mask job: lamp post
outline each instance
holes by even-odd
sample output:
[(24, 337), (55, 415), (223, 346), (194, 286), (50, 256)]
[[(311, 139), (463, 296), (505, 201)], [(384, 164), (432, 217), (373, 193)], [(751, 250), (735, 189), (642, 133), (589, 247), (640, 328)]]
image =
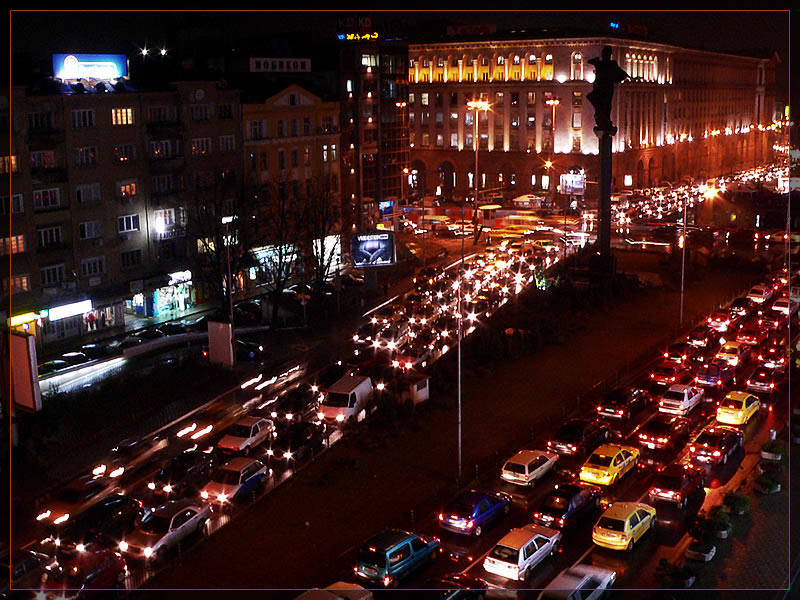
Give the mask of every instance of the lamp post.
[[(395, 237), (398, 233), (398, 212), (400, 201), (402, 201), (403, 197), (404, 184), (403, 179), (408, 170), (406, 166), (401, 172), (400, 198), (398, 200), (393, 206), (393, 229), (395, 233)], [(401, 110), (402, 120), (402, 125), (401, 138), (404, 138), (406, 125), (405, 124), (405, 115), (406, 113), (405, 108), (408, 104), (403, 101), (399, 102), (396, 102), (396, 107)], [(406, 149), (404, 144), (404, 150)]]
[(681, 243), (682, 247), (681, 279), (680, 305), (679, 316), (679, 326), (683, 327), (684, 296), (685, 278), (685, 259), (687, 242), (686, 233), (687, 209), (687, 200), (685, 196), (683, 199), (683, 222)]
[(474, 196), (473, 200), (475, 209), (477, 209), (478, 197), (478, 152), (479, 148), (478, 127), (478, 111), (481, 110), (488, 111), (491, 105), (488, 101), (480, 100), (467, 101), (467, 108), (474, 111), (474, 126), (473, 145), (475, 153), (475, 168), (473, 182), (474, 192)]
[[(550, 151), (550, 159), (545, 163), (548, 169), (553, 166), (556, 126), (555, 122), (556, 114), (556, 108), (560, 103), (560, 99), (555, 97), (550, 97), (544, 103), (551, 107), (552, 111), (551, 123), (552, 129), (552, 135)], [(551, 192), (551, 206), (555, 206), (555, 181), (551, 174), (550, 190)]]

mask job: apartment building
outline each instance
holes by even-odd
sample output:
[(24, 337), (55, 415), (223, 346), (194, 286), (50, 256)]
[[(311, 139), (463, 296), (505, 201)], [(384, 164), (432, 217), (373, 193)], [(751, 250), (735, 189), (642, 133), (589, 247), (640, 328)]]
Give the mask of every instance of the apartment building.
[(200, 273), (193, 273), (191, 257), (197, 250), (189, 232), (196, 203), (203, 193), (223, 193), (235, 198), (241, 187), (241, 125), (239, 91), (224, 88), (215, 81), (182, 81), (160, 89), (136, 89), (127, 78), (105, 75), (96, 77), (84, 73), (77, 79), (51, 78), (34, 87), (12, 86), (6, 108), (10, 142), (0, 175), (9, 194), (2, 196), (4, 254), (11, 254), (10, 271), (2, 277), (11, 326), (36, 334), (39, 345), (102, 328), (121, 327), (127, 314), (154, 315), (173, 310), (176, 315), (191, 304), (203, 301), (206, 294)]

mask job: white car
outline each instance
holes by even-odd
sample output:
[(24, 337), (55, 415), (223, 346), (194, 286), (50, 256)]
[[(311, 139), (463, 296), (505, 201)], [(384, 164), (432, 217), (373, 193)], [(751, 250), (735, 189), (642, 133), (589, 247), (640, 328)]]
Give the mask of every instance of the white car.
[(167, 503), (152, 510), (147, 510), (142, 518), (137, 520), (135, 530), (119, 542), (119, 550), (126, 555), (144, 559), (158, 563), (162, 563), (168, 551), (174, 548), (183, 540), (195, 533), (205, 533), (204, 529), (206, 522), (210, 517), (211, 506), (206, 503), (198, 503), (191, 499), (166, 502)]
[(224, 453), (230, 454), (237, 453), (242, 453), (246, 456), (249, 456), (253, 449), (266, 441), (274, 432), (274, 424), (268, 419), (257, 417), (248, 416), (241, 419), (238, 422), (231, 426), (217, 444), (217, 448)]
[(773, 288), (765, 284), (759, 284), (752, 287), (747, 295), (748, 298), (757, 303), (762, 304), (772, 298)]
[(501, 471), (501, 478), (508, 482), (520, 485), (533, 486), (539, 479), (552, 470), (555, 464), (560, 457), (558, 453), (539, 450), (521, 450), (505, 462)]
[(701, 388), (688, 385), (679, 384), (675, 384), (670, 386), (660, 399), (658, 407), (658, 411), (664, 413), (685, 416), (704, 401), (705, 397), (705, 391)]
[(772, 309), (780, 312), (786, 315), (790, 315), (798, 312), (798, 303), (792, 300), (788, 297), (781, 297), (773, 303)]
[(488, 572), (505, 578), (523, 581), (527, 579), (534, 568), (548, 557), (556, 553), (562, 536), (559, 531), (532, 523), (519, 528), (513, 529), (502, 538), (486, 556), (483, 562), (483, 568)]
[(587, 564), (577, 564), (562, 571), (546, 586), (538, 596), (537, 600), (596, 600), (602, 597), (614, 584), (616, 577), (616, 572)]

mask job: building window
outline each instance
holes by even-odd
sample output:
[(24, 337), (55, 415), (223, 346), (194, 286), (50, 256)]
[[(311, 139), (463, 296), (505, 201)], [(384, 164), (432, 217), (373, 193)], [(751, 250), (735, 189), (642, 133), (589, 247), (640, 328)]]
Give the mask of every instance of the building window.
[(196, 138), (192, 139), (192, 155), (203, 155), (210, 154), (212, 149), (211, 140), (210, 136), (203, 138)]
[(128, 181), (118, 182), (117, 186), (118, 196), (123, 198), (128, 197), (132, 197), (136, 196), (136, 184), (135, 180)]
[(0, 161), (0, 174), (18, 173), (18, 161), (16, 155), (4, 155)]
[(25, 244), (24, 235), (17, 235), (6, 238), (2, 238), (0, 241), (0, 255), (18, 254), (19, 253), (25, 252)]
[(440, 148), (444, 147), (444, 136), (441, 134), (437, 134), (436, 137), (436, 147)]
[(82, 110), (72, 110), (72, 122), (73, 128), (78, 128), (95, 127), (95, 121), (94, 110), (88, 109)]
[(222, 136), (219, 136), (219, 147), (221, 152), (228, 152), (235, 151), (236, 147), (234, 135), (226, 135)]
[(82, 273), (84, 277), (92, 277), (104, 274), (105, 272), (105, 256), (100, 256), (98, 257), (93, 257), (81, 260)]
[(135, 160), (135, 144), (123, 144), (114, 147), (113, 152), (113, 158), (118, 163), (123, 163)]
[(455, 149), (458, 145), (458, 133), (454, 132), (450, 134), (450, 147)]
[(299, 165), (299, 151), (296, 147), (291, 150), (291, 166), (296, 169)]
[(57, 188), (52, 188), (50, 189), (36, 190), (33, 192), (34, 202), (34, 209), (38, 210), (45, 209), (55, 208), (60, 206), (60, 190)]
[(312, 122), (309, 117), (304, 117), (303, 122), (303, 135), (308, 136), (312, 135), (313, 129)]
[(579, 80), (583, 79), (583, 60), (582, 53), (576, 52), (572, 55), (571, 72), (571, 80)]
[(421, 105), (426, 106), (430, 105), (429, 104), (429, 94), (426, 92), (420, 93), (420, 97)]
[(139, 231), (140, 225), (140, 220), (138, 214), (127, 215), (118, 217), (118, 232), (123, 233)]
[(157, 159), (170, 158), (174, 157), (172, 142), (171, 140), (150, 141), (150, 149), (151, 157)]
[(581, 135), (575, 133), (572, 137), (572, 151), (575, 152), (580, 152), (581, 150)]
[(102, 237), (102, 222), (96, 219), (95, 221), (83, 222), (79, 224), (79, 237), (81, 240), (98, 238), (98, 237)]
[(580, 129), (582, 125), (582, 113), (577, 111), (572, 113), (572, 128), (576, 129)]
[(261, 120), (253, 120), (248, 122), (249, 139), (254, 140), (264, 139), (266, 136), (266, 122)]
[(303, 154), (303, 162), (304, 166), (310, 166), (312, 157), (311, 151), (311, 147), (304, 147)]
[(173, 106), (155, 106), (149, 108), (149, 120), (152, 122), (165, 122), (176, 121), (177, 108)]
[(30, 287), (29, 275), (25, 274), (20, 275), (14, 275), (9, 278), (8, 289), (9, 294), (15, 294), (29, 291)]
[(97, 164), (96, 147), (80, 147), (74, 149), (74, 163), (76, 167), (92, 166)]
[(285, 137), (286, 133), (285, 122), (282, 118), (277, 121), (277, 137), (281, 137), (279, 138)]
[(29, 129), (36, 131), (47, 131), (52, 129), (52, 113), (48, 112), (40, 112), (38, 113), (31, 113), (28, 117)]
[(39, 244), (39, 248), (46, 248), (59, 247), (62, 243), (63, 240), (62, 235), (62, 230), (61, 226), (56, 226), (54, 227), (50, 227), (38, 229), (37, 233)]
[(129, 107), (123, 108), (112, 108), (112, 125), (116, 126), (123, 125), (133, 125), (133, 109)]
[(121, 263), (122, 269), (127, 269), (141, 265), (142, 261), (142, 249), (138, 248), (130, 251), (122, 252), (120, 254)]
[(192, 118), (195, 121), (202, 121), (209, 120), (211, 113), (210, 108), (208, 104), (196, 104), (191, 106)]
[(280, 170), (284, 170), (286, 169), (286, 165), (285, 150), (279, 148), (278, 153), (278, 165)]
[(51, 286), (59, 284), (64, 278), (65, 269), (64, 264), (59, 264), (40, 269), (41, 285), (44, 286)]
[(233, 119), (233, 105), (229, 103), (225, 103), (220, 105), (218, 111), (218, 119)]
[(9, 196), (1, 196), (0, 209), (2, 211), (1, 215), (15, 214), (19, 214), (24, 212), (23, 194), (13, 194)]
[(36, 151), (31, 153), (31, 168), (38, 169), (48, 169), (55, 168), (55, 153), (52, 151)]

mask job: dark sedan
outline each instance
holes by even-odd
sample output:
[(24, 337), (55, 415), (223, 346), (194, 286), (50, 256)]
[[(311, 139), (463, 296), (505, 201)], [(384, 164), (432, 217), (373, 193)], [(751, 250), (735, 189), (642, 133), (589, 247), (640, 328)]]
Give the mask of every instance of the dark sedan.
[(690, 429), (689, 421), (681, 417), (662, 413), (659, 413), (642, 426), (638, 435), (638, 440), (640, 445), (649, 449), (662, 449), (675, 448), (679, 447), (689, 439)]
[(664, 501), (676, 504), (678, 508), (682, 509), (686, 507), (690, 496), (702, 490), (705, 484), (705, 470), (688, 464), (672, 463), (659, 472), (653, 484), (647, 493), (651, 505), (657, 501)]
[(588, 419), (571, 419), (561, 426), (551, 440), (547, 442), (548, 449), (565, 455), (587, 455), (598, 446), (609, 438), (611, 433), (609, 429)]
[(432, 595), (431, 597), (441, 600), (476, 600), (485, 598), (489, 587), (487, 582), (480, 578), (471, 576), (465, 573), (456, 572), (448, 574), (430, 581), (426, 584), (426, 589), (441, 591), (441, 595)]
[(708, 325), (701, 325), (694, 328), (689, 334), (686, 342), (692, 345), (703, 351), (714, 349), (718, 347), (721, 336), (717, 330), (707, 326)]
[(164, 462), (158, 472), (147, 486), (155, 497), (171, 499), (195, 495), (208, 479), (215, 462), (215, 454), (194, 450), (188, 450)]
[(695, 441), (689, 447), (690, 456), (695, 462), (714, 464), (726, 464), (730, 456), (743, 446), (743, 432), (732, 427), (722, 426), (712, 426), (704, 429)]
[(625, 387), (615, 389), (604, 395), (603, 399), (598, 403), (597, 410), (598, 416), (619, 419), (628, 419), (634, 414), (647, 407), (650, 401), (650, 395), (644, 390), (633, 387)]
[(267, 451), (271, 465), (287, 469), (295, 466), (297, 462), (304, 460), (308, 457), (312, 457), (323, 450), (326, 444), (325, 437), (326, 428), (325, 424), (302, 421), (292, 421), (279, 433)]
[(438, 515), (439, 527), (451, 531), (462, 534), (480, 536), (486, 526), (492, 524), (510, 512), (511, 499), (509, 495), (498, 492), (484, 492), (472, 490), (461, 494), (449, 503)]
[(93, 505), (83, 512), (68, 520), (63, 526), (55, 528), (52, 534), (52, 538), (60, 553), (82, 552), (91, 544), (113, 544), (125, 534), (133, 529), (136, 519), (144, 514), (144, 510), (140, 501), (127, 495), (119, 494), (112, 494)]
[(579, 519), (594, 517), (601, 506), (601, 490), (593, 486), (583, 484), (559, 483), (554, 488), (541, 502), (532, 515), (532, 520), (536, 523), (550, 528), (561, 529), (574, 526)]

